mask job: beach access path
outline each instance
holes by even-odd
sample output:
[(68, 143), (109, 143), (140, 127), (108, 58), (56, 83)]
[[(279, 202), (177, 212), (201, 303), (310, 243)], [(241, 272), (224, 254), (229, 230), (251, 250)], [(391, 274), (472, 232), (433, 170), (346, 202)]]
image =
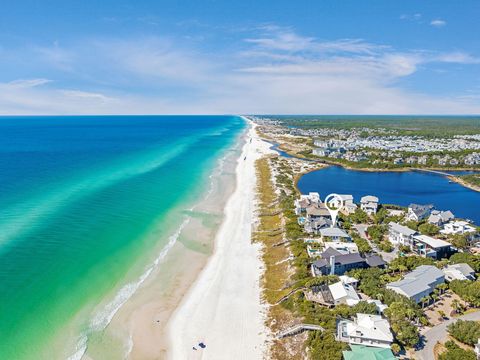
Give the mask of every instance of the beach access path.
[[(259, 244), (252, 244), (251, 239), (252, 224), (254, 220), (256, 181), (255, 160), (268, 153), (275, 153), (269, 149), (271, 145), (259, 139), (255, 131), (255, 126), (252, 122), (236, 169), (236, 188), (226, 205), (223, 222), (216, 236), (214, 252), (207, 264), (175, 312), (168, 325), (168, 359), (246, 359), (250, 360), (263, 359), (268, 332), (264, 324), (266, 309), (261, 300), (260, 278), (262, 270), (261, 249)], [(203, 349), (197, 345), (202, 342), (207, 346)]]

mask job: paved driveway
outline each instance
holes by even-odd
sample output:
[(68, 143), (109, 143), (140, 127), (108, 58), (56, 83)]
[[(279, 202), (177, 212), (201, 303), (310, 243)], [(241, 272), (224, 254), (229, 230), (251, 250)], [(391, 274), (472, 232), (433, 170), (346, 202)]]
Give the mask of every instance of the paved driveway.
[(359, 234), (361, 238), (365, 239), (370, 245), (374, 251), (381, 255), (382, 258), (388, 263), (389, 263), (394, 259), (397, 257), (398, 252), (398, 248), (396, 246), (393, 251), (389, 253), (382, 251), (376, 246), (376, 244), (369, 240), (369, 239), (366, 232), (368, 227), (368, 225), (364, 224), (354, 224), (353, 226)]
[(480, 321), (480, 310), (475, 312), (474, 312), (463, 315), (459, 317), (447, 320), (442, 323), (438, 325), (433, 327), (424, 334), (424, 347), (420, 350), (415, 353), (416, 359), (421, 360), (434, 360), (434, 355), (433, 350), (436, 343), (444, 341), (447, 337), (447, 326), (452, 323), (456, 322), (458, 319)]

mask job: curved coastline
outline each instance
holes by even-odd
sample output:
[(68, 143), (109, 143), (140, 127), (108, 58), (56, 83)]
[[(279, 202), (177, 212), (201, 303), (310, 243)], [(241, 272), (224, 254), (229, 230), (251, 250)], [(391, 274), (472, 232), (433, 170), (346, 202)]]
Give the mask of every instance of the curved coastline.
[[(250, 128), (247, 141), (238, 160), (236, 168), (236, 187), (225, 207), (223, 222), (216, 235), (214, 251), (207, 264), (176, 310), (168, 325), (168, 337), (169, 345), (167, 356), (171, 359), (207, 358), (211, 359), (228, 358), (244, 358), (255, 359), (262, 358), (264, 354), (264, 344), (268, 333), (264, 323), (264, 306), (261, 301), (260, 279), (262, 266), (259, 244), (251, 244), (251, 226), (253, 219), (255, 185), (256, 181), (255, 160), (264, 154), (273, 153), (269, 148), (269, 144), (259, 139), (255, 130), (255, 125), (245, 118)], [(204, 349), (191, 349), (201, 341), (208, 346)]]

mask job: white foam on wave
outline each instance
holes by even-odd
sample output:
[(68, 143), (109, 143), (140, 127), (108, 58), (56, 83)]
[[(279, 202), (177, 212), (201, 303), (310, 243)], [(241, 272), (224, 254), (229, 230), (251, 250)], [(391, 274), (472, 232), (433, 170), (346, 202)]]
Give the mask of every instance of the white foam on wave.
[[(114, 299), (105, 306), (102, 311), (98, 312), (91, 320), (89, 329), (83, 334), (82, 334), (77, 342), (75, 349), (75, 353), (68, 357), (68, 360), (80, 360), (86, 352), (88, 345), (88, 335), (93, 332), (97, 331), (101, 331), (105, 329), (118, 311), (135, 293), (138, 289), (163, 260), (176, 242), (185, 226), (189, 223), (191, 217), (187, 217), (181, 224), (175, 233), (170, 236), (167, 244), (162, 249), (154, 261), (136, 281), (124, 285), (117, 293)], [(132, 343), (129, 347), (133, 347)]]

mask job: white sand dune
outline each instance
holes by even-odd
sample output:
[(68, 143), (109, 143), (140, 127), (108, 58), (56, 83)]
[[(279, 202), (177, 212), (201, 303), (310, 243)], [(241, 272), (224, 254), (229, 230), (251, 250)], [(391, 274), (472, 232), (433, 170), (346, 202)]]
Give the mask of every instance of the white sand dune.
[[(228, 201), (225, 210), (225, 217), (216, 237), (214, 254), (173, 315), (168, 325), (169, 348), (168, 357), (175, 360), (182, 359), (246, 359), (250, 360), (263, 359), (268, 332), (264, 324), (265, 318), (265, 306), (261, 304), (260, 280), (262, 264), (259, 244), (251, 244), (251, 232), (255, 199), (256, 176), (254, 164), (256, 159), (267, 153), (271, 152), (270, 145), (257, 137), (254, 124), (250, 123), (247, 140), (236, 168), (237, 184), (234, 192)], [(202, 349), (197, 346), (198, 342), (205, 342), (206, 348)]]

